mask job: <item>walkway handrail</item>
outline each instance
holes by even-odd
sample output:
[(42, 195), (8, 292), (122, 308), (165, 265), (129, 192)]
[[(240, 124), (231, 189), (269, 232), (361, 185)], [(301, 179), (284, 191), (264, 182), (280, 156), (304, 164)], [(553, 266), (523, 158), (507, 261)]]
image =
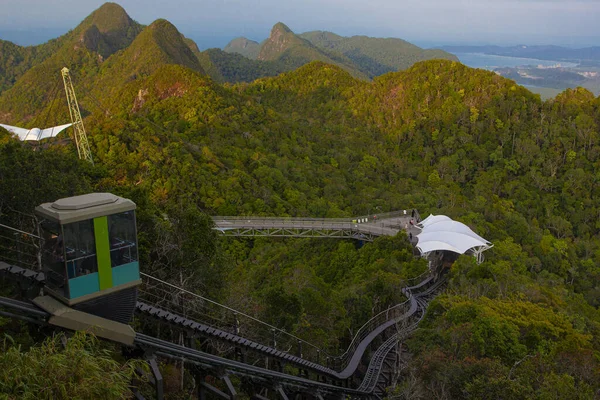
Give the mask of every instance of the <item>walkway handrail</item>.
[[(211, 314), (202, 314), (204, 318), (209, 318), (213, 321), (217, 322), (218, 327), (224, 330), (236, 330), (236, 323), (241, 318), (251, 321), (264, 329), (264, 332), (246, 332), (255, 337), (247, 337), (255, 340), (257, 335), (266, 346), (270, 341), (279, 342), (279, 346), (285, 344), (289, 347), (297, 348), (300, 343), (302, 347), (302, 352), (310, 352), (316, 354), (323, 352), (319, 347), (305, 340), (282, 329), (261, 320), (245, 313), (190, 291), (142, 272), (139, 274), (148, 280), (164, 285), (177, 292), (184, 293), (202, 303), (208, 303), (215, 307)], [(225, 311), (226, 315), (228, 312), (232, 318), (227, 320), (218, 320), (221, 311)], [(238, 323), (237, 329), (242, 330), (246, 330), (242, 323)], [(141, 289), (142, 295), (149, 294), (148, 290)], [(287, 341), (282, 340), (287, 337)]]
[(41, 261), (40, 244), (40, 240), (39, 236), (2, 224), (0, 224), (0, 260), (26, 268), (39, 270)]
[[(372, 236), (395, 236), (400, 229), (399, 223), (391, 223), (386, 220), (369, 220), (328, 219), (266, 218), (257, 218), (251, 219), (238, 217), (224, 220), (223, 217), (214, 217), (213, 221), (215, 225), (213, 229), (221, 231), (224, 235), (243, 236), (260, 236), (327, 237), (350, 238), (372, 240)], [(346, 231), (345, 235), (338, 231)], [(323, 233), (315, 235), (316, 231)]]
[(17, 233), (19, 233), (38, 239), (40, 239), (40, 237), (31, 233), (26, 232), (3, 224), (0, 224), (0, 227), (13, 231)]
[(363, 380), (357, 390), (368, 392), (372, 392), (374, 390), (379, 378), (381, 371), (381, 367), (386, 357), (397, 342), (411, 334), (415, 331), (425, 315), (425, 310), (423, 307), (419, 307), (420, 313), (416, 318), (414, 313), (409, 319), (412, 320), (411, 324), (398, 331), (389, 338), (376, 350), (371, 359)]
[[(395, 319), (403, 315), (406, 311), (406, 306), (410, 304), (411, 292), (405, 293), (403, 289), (403, 294), (408, 298), (405, 301), (389, 308), (379, 313), (371, 318), (358, 329), (351, 342), (348, 348), (342, 355), (331, 358), (336, 367), (341, 368), (345, 368), (349, 360), (353, 355), (356, 349), (365, 337), (377, 327), (390, 320)], [(405, 285), (406, 285), (404, 289), (415, 282), (419, 282), (429, 275), (429, 271), (426, 271), (418, 276), (404, 281)]]
[(354, 355), (360, 343), (376, 328), (388, 321), (393, 320), (401, 316), (405, 315), (411, 304), (411, 299), (409, 298), (403, 302), (402, 302), (381, 312), (370, 319), (358, 330), (348, 348), (341, 356), (335, 357), (331, 360), (333, 365), (336, 369), (344, 369), (348, 364), (350, 360)]
[[(377, 212), (359, 216), (335, 218), (321, 218), (299, 217), (285, 216), (281, 217), (261, 216), (250, 215), (246, 216), (212, 216), (213, 221), (244, 220), (256, 221), (283, 220), (290, 221), (294, 220), (301, 221), (312, 221), (317, 222), (321, 221), (326, 222), (350, 222), (367, 219), (369, 223), (379, 222), (386, 219), (402, 217), (418, 219), (416, 218), (420, 217), (417, 210), (413, 208), (408, 208), (410, 209), (378, 213)], [(412, 215), (413, 209), (415, 213), (414, 218)]]
[[(200, 312), (200, 318), (196, 315), (197, 320), (202, 320), (223, 330), (241, 334), (250, 339), (317, 363), (323, 363), (325, 358), (329, 358), (329, 366), (341, 370), (347, 367), (358, 347), (367, 336), (377, 328), (391, 320), (396, 320), (406, 315), (411, 306), (410, 293), (405, 293), (408, 299), (381, 312), (371, 318), (359, 328), (345, 352), (338, 356), (334, 356), (318, 346), (286, 331), (240, 311), (144, 273), (140, 273), (149, 284), (156, 283), (167, 286), (172, 294), (177, 292), (184, 293), (202, 303), (211, 304), (214, 309)], [(404, 281), (405, 287), (421, 281), (430, 273), (427, 271), (418, 276)], [(197, 311), (192, 309), (191, 304), (187, 303), (187, 310), (178, 310), (183, 314)], [(151, 294), (146, 290), (142, 289), (140, 294), (143, 298), (145, 294)], [(147, 299), (160, 306), (160, 300)], [(242, 318), (252, 324), (243, 324)], [(200, 308), (205, 306), (201, 303)]]
[(295, 222), (293, 221), (303, 222), (301, 221), (314, 222), (337, 222), (344, 223), (346, 222), (351, 223), (354, 218), (312, 218), (296, 217), (286, 216), (282, 217), (244, 216), (213, 216), (212, 218), (214, 222), (223, 221), (221, 222), (234, 221), (282, 221), (280, 220)]

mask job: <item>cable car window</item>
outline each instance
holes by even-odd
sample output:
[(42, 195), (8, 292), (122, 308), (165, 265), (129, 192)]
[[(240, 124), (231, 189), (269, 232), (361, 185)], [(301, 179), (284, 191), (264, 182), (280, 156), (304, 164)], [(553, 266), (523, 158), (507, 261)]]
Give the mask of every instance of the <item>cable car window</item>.
[(46, 220), (40, 223), (43, 242), (42, 253), (42, 262), (46, 276), (46, 284), (51, 288), (63, 295), (65, 294), (65, 263), (64, 238), (61, 231), (61, 226), (56, 222)]
[(98, 272), (96, 250), (93, 220), (86, 220), (64, 225), (63, 228), (64, 232), (65, 254), (67, 269), (67, 274), (69, 279), (88, 274)]
[(115, 267), (138, 261), (138, 257), (136, 231), (135, 212), (133, 210), (108, 216), (109, 241), (110, 243), (111, 263), (112, 267)]

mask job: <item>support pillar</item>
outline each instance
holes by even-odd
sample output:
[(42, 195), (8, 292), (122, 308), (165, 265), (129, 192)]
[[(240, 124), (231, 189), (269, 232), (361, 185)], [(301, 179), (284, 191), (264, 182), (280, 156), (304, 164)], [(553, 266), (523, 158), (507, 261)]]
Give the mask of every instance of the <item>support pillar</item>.
[(156, 392), (156, 396), (157, 400), (164, 400), (164, 395), (163, 378), (156, 361), (156, 357), (153, 353), (146, 356), (146, 358), (149, 365), (152, 375), (150, 378), (150, 382), (154, 385)]
[(276, 390), (279, 394), (280, 395), (282, 400), (289, 400), (288, 396), (287, 395), (281, 386), (278, 386)]

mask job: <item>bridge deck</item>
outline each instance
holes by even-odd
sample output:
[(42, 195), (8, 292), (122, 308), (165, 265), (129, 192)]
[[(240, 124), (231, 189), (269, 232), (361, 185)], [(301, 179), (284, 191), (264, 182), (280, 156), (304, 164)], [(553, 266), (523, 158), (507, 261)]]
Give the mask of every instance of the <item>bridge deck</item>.
[(217, 216), (213, 217), (215, 229), (227, 236), (316, 237), (345, 238), (350, 238), (358, 240), (371, 241), (380, 236), (394, 236), (402, 230), (415, 235), (420, 231), (411, 222), (416, 223), (419, 219), (418, 213), (409, 209), (406, 213), (402, 211), (384, 214), (342, 219), (314, 218), (281, 218), (259, 217), (241, 217)]

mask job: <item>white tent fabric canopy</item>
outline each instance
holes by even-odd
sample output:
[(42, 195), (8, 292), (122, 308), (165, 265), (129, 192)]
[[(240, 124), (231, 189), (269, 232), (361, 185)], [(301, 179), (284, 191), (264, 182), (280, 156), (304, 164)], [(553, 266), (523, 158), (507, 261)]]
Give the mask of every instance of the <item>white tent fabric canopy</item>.
[(444, 215), (431, 215), (418, 224), (422, 229), (421, 233), (416, 236), (418, 240), (417, 247), (424, 256), (434, 251), (445, 250), (463, 254), (471, 250), (479, 260), (482, 260), (481, 253), (494, 245), (475, 233), (467, 226), (461, 222), (455, 221)]
[(444, 215), (439, 215), (435, 216), (431, 214), (429, 216), (417, 224), (419, 226), (423, 228), (431, 224), (442, 221), (452, 221), (452, 219)]
[(44, 129), (36, 128), (29, 129), (23, 128), (2, 124), (0, 126), (4, 128), (10, 132), (16, 134), (21, 141), (32, 140), (37, 141), (55, 136), (65, 129), (73, 125), (72, 123), (62, 125)]

